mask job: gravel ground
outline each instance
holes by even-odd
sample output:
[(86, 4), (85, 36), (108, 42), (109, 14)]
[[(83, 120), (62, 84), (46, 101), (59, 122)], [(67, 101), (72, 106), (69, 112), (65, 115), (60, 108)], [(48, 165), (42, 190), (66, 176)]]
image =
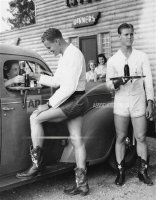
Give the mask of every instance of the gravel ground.
[(90, 167), (88, 172), (89, 180), (90, 191), (90, 195), (83, 197), (79, 196), (79, 195), (71, 197), (67, 196), (63, 193), (63, 188), (66, 186), (71, 185), (74, 178), (74, 175), (70, 173), (65, 173), (67, 174), (57, 176), (50, 179), (31, 184), (27, 185), (11, 190), (0, 193), (0, 200), (72, 200), (70, 199), (78, 200), (82, 199), (87, 200), (156, 200), (156, 139), (151, 138), (147, 138), (147, 143), (148, 141), (150, 156), (151, 154), (150, 161), (149, 175), (153, 178), (154, 186), (148, 186), (140, 182), (136, 176), (136, 168), (135, 166), (131, 169), (127, 171), (126, 176), (126, 184), (121, 187), (116, 186), (114, 183), (115, 176), (115, 172), (111, 171), (106, 165), (102, 164), (95, 166)]

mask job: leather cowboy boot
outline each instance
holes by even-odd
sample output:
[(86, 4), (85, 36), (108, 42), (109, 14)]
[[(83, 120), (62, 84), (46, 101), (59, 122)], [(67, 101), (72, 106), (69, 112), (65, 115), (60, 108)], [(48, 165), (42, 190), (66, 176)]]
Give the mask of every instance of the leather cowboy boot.
[(148, 164), (149, 166), (148, 161), (146, 161), (140, 157), (138, 157), (138, 162), (139, 160), (138, 165), (138, 176), (139, 180), (150, 186), (154, 184), (153, 183), (149, 176), (148, 175), (147, 171), (148, 169)]
[(65, 189), (64, 192), (65, 193), (69, 195), (75, 195), (79, 194), (83, 196), (87, 195), (89, 192), (89, 188), (87, 178), (87, 174), (86, 176), (87, 170), (80, 168), (75, 168), (75, 175), (76, 183), (73, 187)]
[(123, 159), (120, 164), (118, 162), (117, 165), (117, 176), (115, 180), (115, 184), (121, 186), (125, 183), (125, 164)]
[(42, 147), (41, 149), (38, 145), (37, 147), (33, 149), (31, 145), (30, 149), (30, 153), (32, 162), (32, 166), (30, 168), (23, 172), (19, 173), (17, 173), (16, 177), (19, 178), (31, 178), (38, 175), (39, 171), (40, 173), (42, 169), (43, 170), (44, 165), (43, 162), (43, 152)]

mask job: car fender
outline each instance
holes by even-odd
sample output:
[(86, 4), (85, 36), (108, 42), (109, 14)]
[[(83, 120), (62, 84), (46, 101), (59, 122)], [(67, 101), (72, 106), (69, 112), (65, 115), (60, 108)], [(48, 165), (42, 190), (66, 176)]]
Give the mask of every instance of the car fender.
[[(109, 155), (113, 147), (113, 146), (115, 139), (115, 129), (114, 125), (113, 108), (113, 103), (106, 103), (97, 108), (93, 108), (87, 112), (84, 116), (82, 130), (82, 138), (84, 141), (86, 149), (87, 155), (87, 162), (89, 162), (89, 164), (95, 164), (104, 161)], [(68, 145), (65, 148), (60, 161), (63, 162), (75, 162), (74, 153), (74, 149), (70, 141), (69, 141)]]

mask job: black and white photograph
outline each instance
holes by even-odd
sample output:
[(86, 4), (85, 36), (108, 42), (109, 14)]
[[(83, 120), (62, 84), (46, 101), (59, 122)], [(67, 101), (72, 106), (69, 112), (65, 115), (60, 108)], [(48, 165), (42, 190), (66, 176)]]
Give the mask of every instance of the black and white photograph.
[(156, 1), (149, 0), (42, 0), (0, 0), (0, 130), (0, 200), (81, 200), (156, 200), (156, 64)]

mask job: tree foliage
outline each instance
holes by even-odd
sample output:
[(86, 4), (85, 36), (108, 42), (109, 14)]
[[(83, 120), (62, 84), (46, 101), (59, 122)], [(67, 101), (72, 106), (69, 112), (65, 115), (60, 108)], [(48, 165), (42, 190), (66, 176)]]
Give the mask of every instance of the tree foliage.
[(19, 28), (25, 26), (30, 25), (35, 23), (35, 6), (33, 0), (13, 0), (9, 2), (9, 7), (10, 7), (8, 11), (11, 13), (12, 17), (10, 17), (9, 16), (8, 21), (11, 25), (12, 29), (15, 28)]

